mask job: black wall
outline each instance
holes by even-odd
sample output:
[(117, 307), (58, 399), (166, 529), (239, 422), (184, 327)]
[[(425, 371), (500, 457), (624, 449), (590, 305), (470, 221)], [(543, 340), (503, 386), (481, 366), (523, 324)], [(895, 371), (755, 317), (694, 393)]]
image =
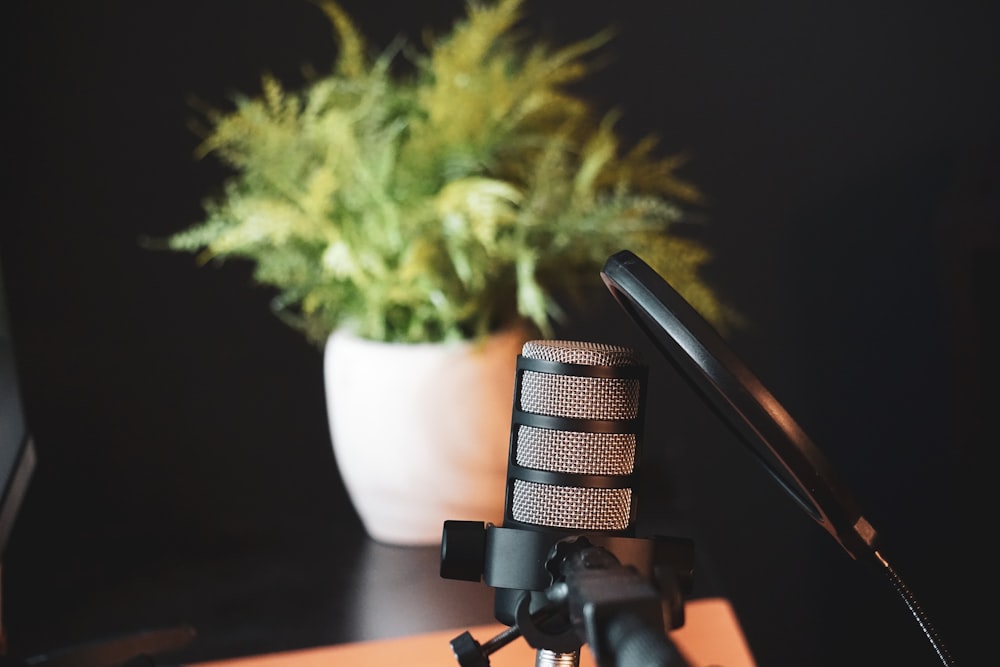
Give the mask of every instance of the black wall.
[[(665, 150), (691, 153), (687, 174), (710, 198), (701, 235), (716, 253), (706, 275), (751, 325), (730, 335), (732, 344), (831, 458), (887, 541), (887, 554), (924, 602), (958, 656), (973, 659), (980, 624), (965, 602), (985, 594), (972, 559), (988, 531), (989, 490), (979, 484), (985, 457), (999, 440), (992, 418), (996, 359), (1000, 119), (998, 9), (986, 2), (578, 2), (528, 2), (531, 20), (559, 40), (586, 36), (612, 22), (622, 26), (613, 61), (586, 88), (603, 106), (621, 106), (627, 134), (660, 133)], [(358, 532), (358, 524), (338, 479), (326, 432), (319, 351), (269, 315), (267, 294), (249, 284), (247, 267), (197, 268), (191, 256), (146, 251), (139, 240), (184, 228), (200, 218), (200, 201), (223, 177), (217, 164), (195, 161), (189, 95), (222, 105), (230, 91), (255, 92), (264, 69), (294, 83), (303, 62), (323, 67), (334, 55), (326, 19), (307, 1), (35, 3), (17, 0), (6, 5), (3, 161), (6, 169), (0, 245), (29, 421), (36, 435), (40, 463), (4, 567), (7, 588), (42, 601), (21, 623), (39, 621), (59, 606), (58, 586), (79, 577), (99, 578), (314, 539), (315, 530)], [(713, 564), (709, 574), (730, 598), (762, 664), (873, 664), (907, 658), (933, 665), (919, 632), (884, 580), (854, 562), (786, 498), (653, 352), (603, 293), (567, 327), (565, 335), (633, 341), (653, 357), (655, 414), (648, 425), (653, 451), (644, 473), (668, 494), (648, 493), (652, 524), (690, 529)], [(344, 2), (375, 44), (426, 25), (447, 28), (462, 2)]]

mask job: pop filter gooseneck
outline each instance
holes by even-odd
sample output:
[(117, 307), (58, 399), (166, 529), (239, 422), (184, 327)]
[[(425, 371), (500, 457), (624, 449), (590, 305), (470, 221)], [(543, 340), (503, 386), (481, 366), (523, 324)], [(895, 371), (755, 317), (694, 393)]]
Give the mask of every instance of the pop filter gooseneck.
[(944, 665), (954, 664), (920, 605), (877, 547), (877, 532), (863, 515), (823, 454), (782, 406), (744, 364), (711, 325), (655, 271), (632, 252), (624, 250), (609, 257), (600, 275), (613, 296), (672, 365), (735, 433), (786, 492), (855, 559), (872, 559), (884, 568), (894, 588), (900, 595)]

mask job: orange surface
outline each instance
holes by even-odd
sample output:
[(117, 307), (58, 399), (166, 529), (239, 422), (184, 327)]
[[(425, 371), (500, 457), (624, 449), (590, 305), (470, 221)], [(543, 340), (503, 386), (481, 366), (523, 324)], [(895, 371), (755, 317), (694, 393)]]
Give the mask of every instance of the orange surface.
[[(198, 667), (339, 667), (395, 665), (414, 667), (450, 667), (458, 664), (450, 648), (450, 641), (467, 629), (477, 641), (482, 643), (506, 628), (500, 624), (490, 624), (393, 639), (335, 645), (212, 662), (198, 663)], [(734, 613), (726, 599), (708, 598), (685, 602), (685, 625), (670, 635), (678, 648), (687, 658), (692, 667), (754, 667), (753, 659)], [(532, 667), (535, 663), (535, 651), (522, 639), (518, 639), (490, 656), (491, 667)], [(581, 651), (580, 667), (594, 667), (595, 663), (586, 646)]]

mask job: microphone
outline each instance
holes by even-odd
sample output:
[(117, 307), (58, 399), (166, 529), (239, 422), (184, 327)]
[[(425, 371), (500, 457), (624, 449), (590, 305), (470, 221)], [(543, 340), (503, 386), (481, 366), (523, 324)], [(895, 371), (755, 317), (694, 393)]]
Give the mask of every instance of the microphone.
[[(598, 531), (609, 534), (629, 534), (634, 531), (635, 507), (632, 485), (640, 436), (643, 390), (646, 380), (646, 367), (640, 364), (636, 353), (628, 348), (595, 343), (538, 340), (526, 342), (517, 363), (503, 526), (537, 530)], [(537, 664), (555, 664), (576, 658), (576, 647), (549, 639), (539, 650)], [(510, 625), (515, 623), (520, 590), (500, 589), (495, 598), (495, 614)], [(543, 607), (545, 601), (536, 599), (535, 607)]]
[(504, 526), (534, 527), (627, 534), (634, 532), (635, 506), (632, 484), (638, 456), (644, 415), (643, 402), (647, 371), (634, 350), (620, 346), (583, 342), (539, 340), (526, 342), (517, 363)]
[[(683, 626), (682, 595), (690, 591), (693, 560), (690, 540), (678, 538), (636, 539), (636, 495), (634, 488), (642, 446), (648, 369), (634, 349), (610, 344), (561, 340), (535, 340), (525, 343), (517, 359), (503, 524), (499, 527), (466, 521), (446, 521), (442, 537), (441, 570), (442, 577), (484, 582), (495, 588), (494, 616), (512, 629), (482, 646), (466, 633), (451, 643), (461, 665), (487, 665), (486, 656), (521, 634), (538, 653), (536, 665), (578, 664), (580, 648), (586, 641), (601, 665), (603, 657), (633, 650), (641, 634), (645, 647), (651, 634), (667, 643), (665, 629)], [(623, 612), (631, 622), (621, 623)], [(635, 664), (669, 664), (662, 661)]]

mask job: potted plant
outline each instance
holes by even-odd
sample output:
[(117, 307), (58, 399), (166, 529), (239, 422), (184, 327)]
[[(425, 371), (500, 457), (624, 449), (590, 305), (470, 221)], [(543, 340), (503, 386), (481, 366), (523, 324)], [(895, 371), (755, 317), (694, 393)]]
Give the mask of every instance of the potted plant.
[[(411, 426), (396, 434), (375, 433), (376, 425), (341, 426), (341, 415), (373, 412), (341, 404), (350, 394), (362, 404), (376, 402), (383, 423), (401, 421), (400, 407), (388, 408), (388, 391), (409, 376), (396, 356), (386, 372), (358, 356), (374, 349), (461, 349), (473, 366), (489, 367), (492, 398), (506, 416), (496, 420), (472, 412), (493, 431), (467, 440), (448, 460), (469, 459), (470, 450), (494, 450), (488, 469), (502, 477), (505, 468), (514, 360), (522, 342), (532, 336), (550, 336), (564, 309), (562, 301), (597, 283), (605, 259), (622, 248), (634, 248), (710, 319), (721, 321), (724, 309), (697, 273), (708, 254), (702, 246), (671, 231), (688, 205), (700, 203), (698, 190), (675, 175), (683, 160), (658, 156), (652, 136), (626, 148), (615, 127), (616, 112), (602, 114), (570, 88), (592, 71), (589, 59), (611, 39), (609, 31), (563, 47), (521, 40), (522, 0), (470, 4), (448, 34), (429, 38), (421, 50), (403, 40), (371, 53), (362, 33), (339, 4), (322, 0), (317, 3), (333, 26), (339, 51), (332, 69), (293, 91), (265, 74), (260, 95), (239, 97), (231, 110), (210, 110), (200, 154), (214, 156), (233, 169), (220, 194), (207, 200), (205, 219), (167, 239), (170, 249), (198, 252), (204, 260), (240, 259), (252, 262), (255, 280), (274, 291), (274, 311), (326, 350), (328, 406), (338, 466), (370, 534), (388, 542), (428, 542), (439, 537), (439, 522), (430, 538), (378, 530), (366, 516), (362, 496), (388, 498), (397, 492), (347, 480), (348, 470), (373, 455), (382, 466), (395, 456), (381, 448), (389, 438), (417, 439)], [(435, 394), (466, 372), (453, 363), (423, 362), (435, 381), (417, 381), (416, 393)], [(429, 482), (417, 479), (424, 455), (411, 441), (400, 481), (419, 494), (429, 492)], [(455, 399), (437, 397), (447, 408), (433, 420), (453, 422), (461, 411), (447, 402), (475, 403), (465, 387)], [(450, 507), (445, 517), (491, 519), (472, 501), (466, 508)], [(453, 488), (453, 496), (467, 499), (485, 484), (452, 482), (433, 485)], [(502, 481), (482, 491), (490, 503), (502, 502)], [(485, 364), (480, 355), (491, 339), (501, 361)], [(345, 442), (352, 431), (364, 432), (368, 442), (359, 446)], [(360, 383), (374, 383), (378, 397), (366, 397)]]

